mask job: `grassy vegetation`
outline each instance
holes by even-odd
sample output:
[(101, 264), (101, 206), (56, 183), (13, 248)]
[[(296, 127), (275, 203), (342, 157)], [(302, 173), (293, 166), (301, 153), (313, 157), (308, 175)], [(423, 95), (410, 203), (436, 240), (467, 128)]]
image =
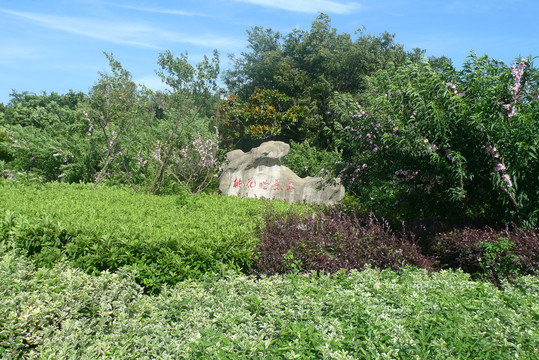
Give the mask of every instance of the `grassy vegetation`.
[[(0, 185), (0, 355), (4, 359), (239, 359), (536, 359), (539, 346), (539, 278), (535, 276), (518, 276), (498, 287), (487, 281), (476, 280), (459, 270), (428, 271), (411, 267), (381, 270), (364, 264), (364, 271), (350, 270), (330, 274), (323, 271), (301, 273), (300, 268), (292, 266), (289, 272), (279, 275), (249, 275), (257, 266), (258, 223), (269, 220), (261, 214), (268, 203), (258, 200), (203, 194), (196, 195), (156, 196), (136, 194), (129, 189), (102, 186), (92, 192), (90, 186), (52, 183), (36, 186), (8, 185)], [(304, 230), (311, 233), (328, 231), (319, 222), (336, 227), (344, 236), (346, 228), (359, 232), (370, 228), (343, 218), (313, 218), (305, 225), (299, 216), (288, 218), (290, 229), (277, 220), (271, 224), (274, 231), (281, 225), (284, 232)], [(375, 237), (383, 236), (390, 256), (398, 240), (373, 224), (369, 253)], [(289, 204), (271, 202), (273, 216), (288, 214)], [(337, 254), (327, 247), (323, 256)], [(317, 244), (328, 242), (321, 236)]]
[[(2, 186), (0, 193), (0, 239), (10, 241), (25, 252), (39, 266), (51, 266), (61, 258), (66, 258), (89, 274), (96, 274), (104, 270), (114, 271), (124, 266), (137, 272), (137, 280), (150, 293), (158, 292), (162, 283), (171, 285), (188, 278), (197, 278), (206, 273), (219, 273), (227, 269), (247, 269), (252, 265), (255, 240), (255, 224), (260, 218), (260, 211), (267, 203), (259, 200), (203, 194), (193, 195), (186, 193), (174, 196), (137, 195), (129, 188), (101, 187), (92, 192), (91, 185), (49, 183), (38, 186)], [(285, 209), (291, 206), (281, 202), (272, 202), (272, 206)]]

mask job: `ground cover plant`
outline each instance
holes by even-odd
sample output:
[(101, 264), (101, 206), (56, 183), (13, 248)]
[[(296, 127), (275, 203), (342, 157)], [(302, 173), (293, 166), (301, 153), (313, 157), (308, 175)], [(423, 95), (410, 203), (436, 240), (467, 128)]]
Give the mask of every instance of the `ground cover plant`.
[[(39, 186), (0, 185), (0, 239), (20, 249), (39, 266), (51, 266), (62, 258), (67, 258), (76, 266), (91, 274), (105, 270), (114, 271), (124, 266), (137, 272), (137, 280), (150, 293), (158, 290), (163, 283), (173, 284), (184, 279), (198, 277), (207, 272), (217, 273), (227, 269), (243, 270), (250, 267), (253, 259), (253, 248), (256, 238), (254, 230), (259, 211), (264, 205), (264, 201), (205, 194), (193, 195), (155, 196), (134, 193), (129, 187), (99, 187), (93, 191), (91, 184), (73, 184), (50, 183)], [(273, 206), (284, 209), (290, 205), (274, 201)]]
[(164, 288), (158, 296), (145, 295), (131, 272), (123, 270), (116, 273), (104, 272), (97, 276), (91, 276), (60, 261), (51, 268), (38, 268), (19, 252), (2, 247), (0, 257), (0, 357), (8, 359), (22, 358), (31, 359), (202, 359), (445, 359), (536, 359), (539, 345), (539, 281), (537, 277), (521, 277), (516, 284), (499, 289), (487, 282), (475, 281), (460, 271), (445, 271), (434, 273), (407, 268), (399, 275), (390, 270), (381, 271), (369, 268), (361, 272), (275, 276), (257, 278), (233, 273), (183, 282)]
[(372, 215), (361, 217), (333, 208), (326, 209), (291, 205), (282, 203), (205, 194), (194, 195), (188, 192), (171, 196), (155, 196), (135, 193), (127, 187), (99, 187), (93, 191), (91, 185), (54, 183), (27, 186), (13, 183), (0, 186), (0, 239), (22, 250), (38, 266), (52, 266), (63, 258), (90, 274), (97, 274), (104, 270), (115, 271), (123, 267), (137, 271), (137, 280), (148, 293), (157, 293), (164, 282), (170, 285), (186, 279), (195, 279), (207, 273), (220, 273), (230, 268), (245, 273), (272, 275), (294, 272), (322, 271), (332, 273), (342, 270), (363, 269), (366, 265), (398, 271), (404, 266), (414, 266), (430, 271), (446, 268), (462, 269), (476, 278), (484, 278), (500, 286), (503, 279), (511, 281), (520, 275), (536, 275), (539, 271), (539, 238), (536, 230), (457, 229), (437, 234), (433, 240), (423, 241), (410, 232), (395, 233), (385, 221)]

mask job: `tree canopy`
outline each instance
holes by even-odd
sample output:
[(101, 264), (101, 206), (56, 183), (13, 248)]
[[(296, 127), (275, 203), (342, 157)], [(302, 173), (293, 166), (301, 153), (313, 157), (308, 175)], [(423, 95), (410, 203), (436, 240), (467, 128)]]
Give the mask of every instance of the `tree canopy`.
[(293, 106), (299, 106), (304, 109), (303, 115), (292, 125), (295, 129), (288, 140), (302, 141), (307, 139), (322, 146), (326, 146), (332, 142), (332, 136), (334, 116), (329, 107), (329, 102), (335, 92), (355, 93), (365, 90), (367, 76), (392, 64), (399, 66), (409, 61), (418, 61), (423, 51), (418, 49), (411, 52), (405, 51), (403, 46), (394, 42), (394, 35), (386, 32), (377, 36), (366, 33), (364, 29), (357, 31), (354, 37), (346, 33), (338, 33), (327, 15), (321, 13), (313, 22), (310, 31), (295, 30), (286, 35), (260, 27), (255, 27), (248, 31), (248, 51), (233, 59), (234, 67), (225, 73), (224, 80), (230, 93), (238, 97), (239, 101), (246, 101), (259, 89), (267, 89), (276, 90), (291, 98)]

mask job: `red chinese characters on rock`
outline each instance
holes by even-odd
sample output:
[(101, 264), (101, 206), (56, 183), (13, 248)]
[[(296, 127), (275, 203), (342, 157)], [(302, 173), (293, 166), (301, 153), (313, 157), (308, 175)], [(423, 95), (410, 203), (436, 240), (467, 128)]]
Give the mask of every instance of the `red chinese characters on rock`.
[(279, 179), (276, 179), (274, 184), (271, 186), (271, 190), (283, 190), (282, 186), (281, 188), (281, 183)]
[[(253, 189), (257, 187), (257, 184), (259, 189), (272, 191), (285, 190), (282, 185), (281, 179), (275, 179), (272, 183), (267, 179), (258, 182), (253, 178), (248, 178), (246, 182), (236, 176), (233, 183), (233, 188), (242, 188)], [(286, 188), (287, 191), (293, 190), (297, 189), (290, 178), (288, 181)]]
[(256, 181), (253, 180), (253, 178), (249, 178), (247, 181), (246, 186), (244, 187), (249, 188), (254, 188), (256, 185)]
[(270, 182), (268, 180), (264, 180), (264, 181), (259, 183), (259, 187), (264, 190), (268, 190), (269, 186), (270, 186)]
[(293, 184), (291, 179), (288, 179), (288, 183), (286, 191), (287, 190), (295, 190), (296, 188), (294, 184)]
[(234, 180), (234, 182), (233, 187), (236, 188), (242, 188), (243, 186), (242, 180), (237, 178), (237, 176)]

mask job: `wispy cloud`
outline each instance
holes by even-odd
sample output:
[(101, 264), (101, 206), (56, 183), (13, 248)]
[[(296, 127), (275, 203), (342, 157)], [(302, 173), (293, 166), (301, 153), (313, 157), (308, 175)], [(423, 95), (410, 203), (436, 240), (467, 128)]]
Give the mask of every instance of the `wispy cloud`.
[(188, 16), (198, 16), (209, 17), (209, 15), (204, 14), (195, 12), (191, 12), (180, 10), (171, 9), (155, 8), (137, 6), (120, 4), (108, 3), (109, 6), (117, 7), (121, 8), (134, 10), (138, 11), (156, 13), (169, 15)]
[(78, 17), (70, 17), (38, 13), (24, 12), (14, 11), (0, 8), (0, 12), (16, 17), (24, 19), (44, 27), (69, 33), (97, 39), (108, 42), (135, 46), (140, 47), (159, 49), (164, 48), (166, 44), (175, 43), (186, 43), (198, 46), (214, 48), (237, 48), (241, 45), (238, 39), (210, 34), (190, 35), (158, 28), (138, 22), (131, 22)]
[(476, 0), (472, 1), (466, 0), (452, 0), (454, 1), (449, 1), (444, 4), (448, 11), (453, 12), (467, 14), (473, 13), (474, 14), (481, 14), (490, 13), (498, 11), (501, 11), (509, 6), (512, 1), (506, 1)]
[(276, 8), (289, 11), (311, 13), (323, 12), (341, 14), (346, 14), (351, 13), (359, 9), (361, 5), (355, 2), (341, 3), (329, 0), (237, 0), (235, 1), (249, 3), (266, 7)]

